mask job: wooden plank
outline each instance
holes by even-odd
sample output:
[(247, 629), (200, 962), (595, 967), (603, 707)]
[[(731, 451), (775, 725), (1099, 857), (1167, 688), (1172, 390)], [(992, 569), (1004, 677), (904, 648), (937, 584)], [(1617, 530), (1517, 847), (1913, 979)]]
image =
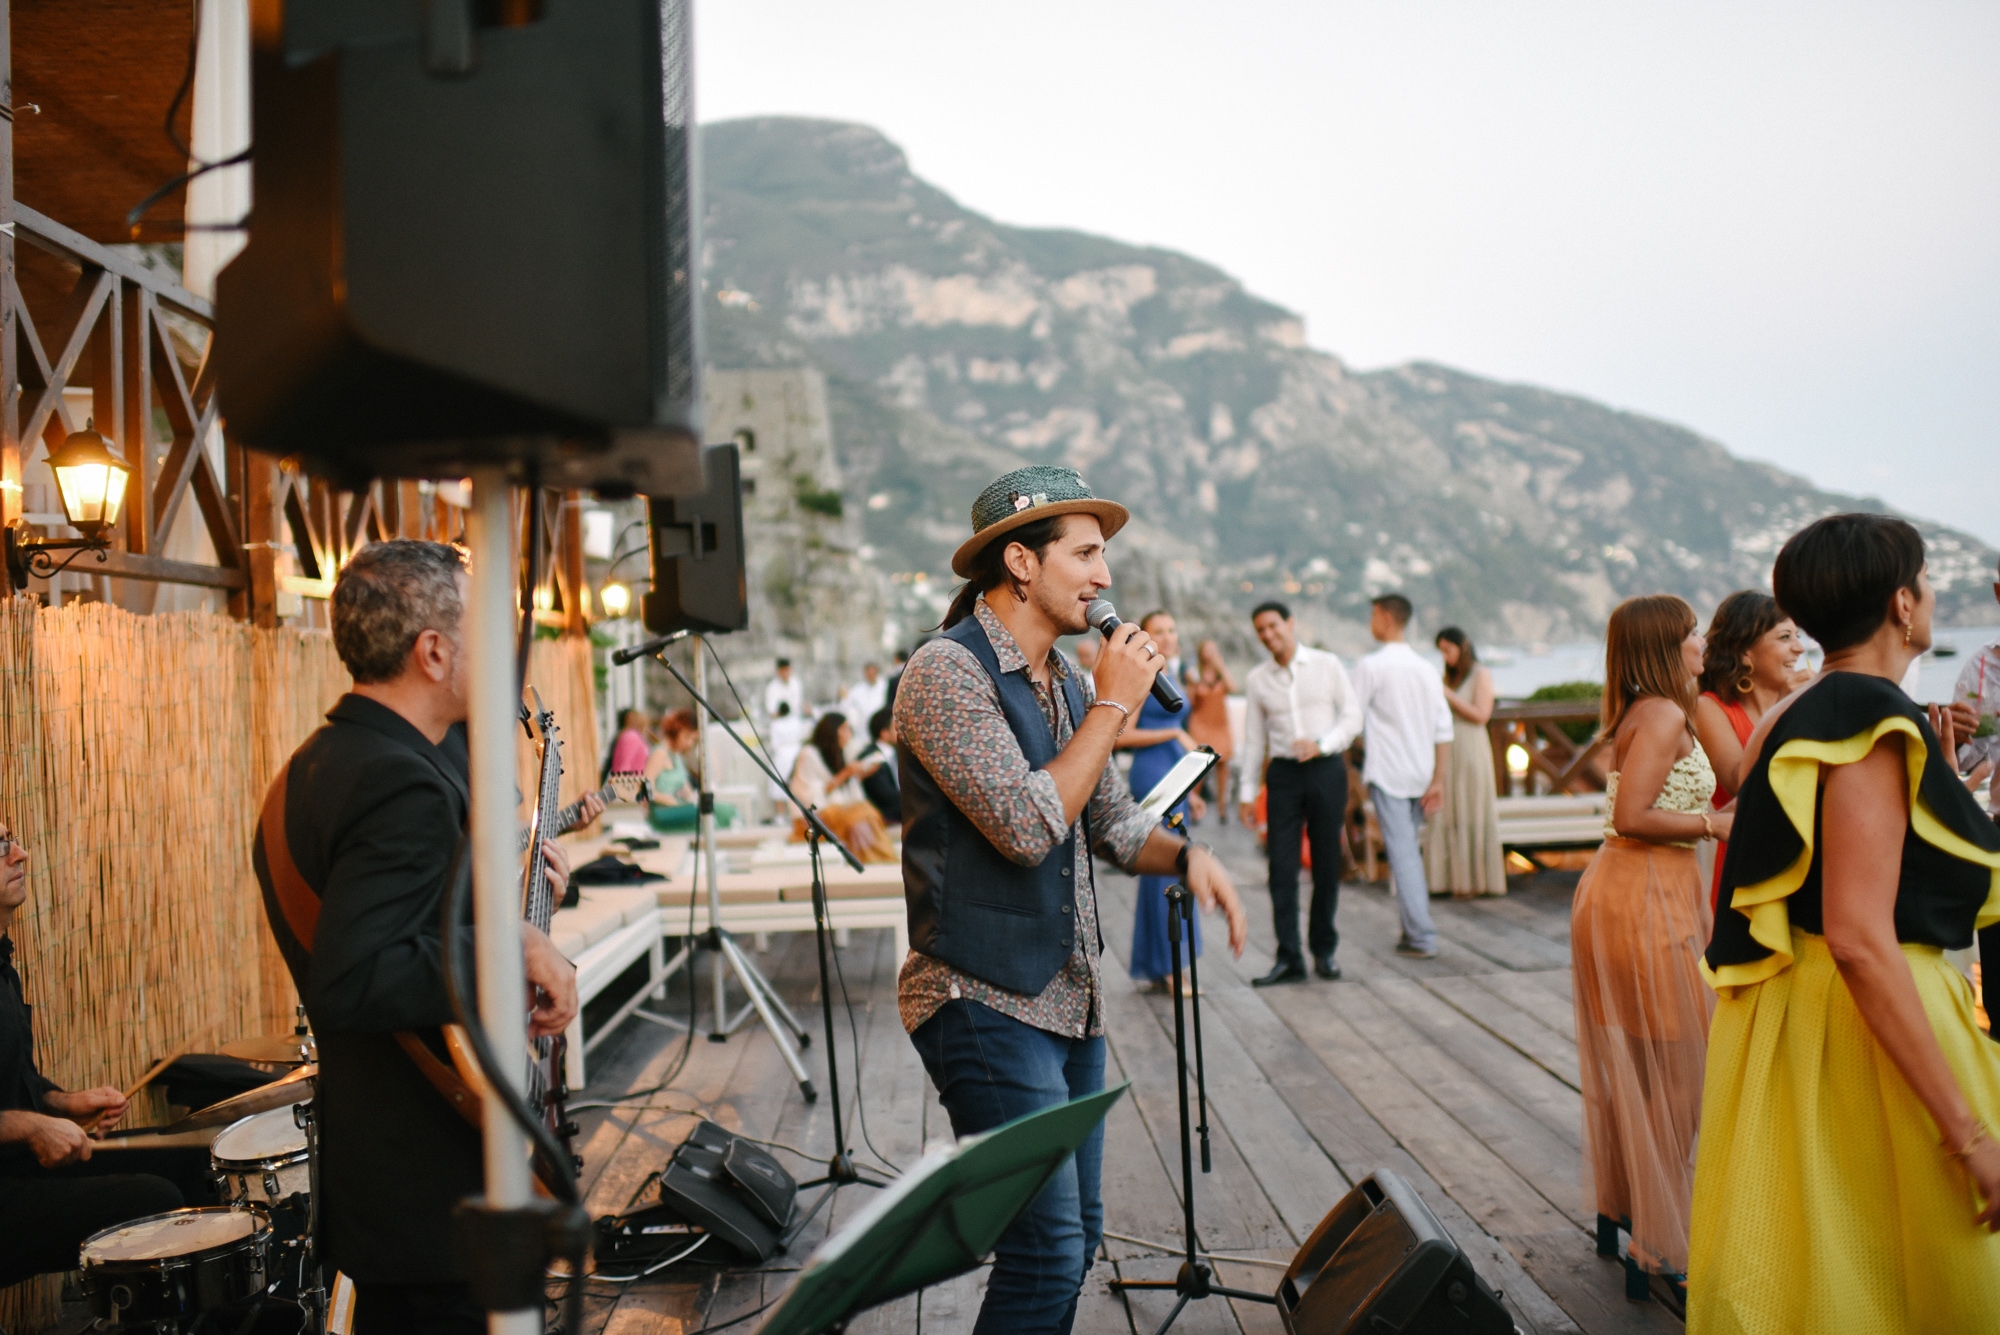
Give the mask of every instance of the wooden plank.
[(1470, 913), (1446, 900), (1433, 902), (1433, 918), (1441, 936), (1506, 968), (1517, 970), (1542, 970), (1567, 967), (1570, 962), (1567, 946), (1492, 914), (1480, 914), (1477, 921), (1469, 920)]
[(1586, 1333), (1669, 1330), (1649, 1318), (1672, 1321), (1658, 1306), (1637, 1307), (1623, 1302), (1621, 1272), (1600, 1266), (1597, 1273), (1572, 1268), (1564, 1258), (1574, 1254), (1591, 1256), (1591, 1240), (1490, 1150), (1439, 1109), (1436, 1103), (1371, 1045), (1342, 1017), (1339, 997), (1360, 988), (1339, 987), (1309, 990), (1292, 989), (1271, 1001), (1277, 1011), (1382, 1126), (1393, 1129), (1403, 1146), (1483, 1230), (1503, 1242), (1523, 1271)]
[(1574, 1044), (1576, 1033), (1571, 971), (1567, 968), (1535, 974), (1482, 975), (1477, 980), (1483, 988), (1530, 1015), (1550, 1030)]
[[(1493, 1032), (1460, 1007), (1445, 1000), (1448, 990), (1467, 981), (1461, 978), (1435, 979), (1413, 991), (1406, 984), (1376, 986), (1375, 992), (1403, 1019), (1492, 1090), (1541, 1124), (1568, 1147), (1568, 1158), (1580, 1154), (1581, 1097), (1576, 1088), (1542, 1065), (1503, 1042), (1496, 1042)], [(1489, 998), (1492, 1007), (1505, 1006), (1504, 1002)]]
[[(1481, 1063), (1490, 1068), (1506, 1063), (1523, 1079), (1498, 1087), (1452, 1055), (1437, 1040), (1438, 1032), (1456, 1026), (1461, 1039), (1477, 1034), (1469, 1022), (1418, 983), (1402, 982), (1371, 985), (1366, 992), (1374, 1007), (1353, 1006), (1348, 1015), (1360, 1031), (1458, 1123), (1501, 1157), (1517, 1174), (1581, 1229), (1592, 1228), (1595, 1212), (1582, 1209), (1579, 1153), (1581, 1098), (1517, 1056)], [(1550, 1119), (1545, 1121), (1515, 1101), (1512, 1086), (1523, 1087), (1528, 1098), (1545, 1091), (1550, 1102), (1534, 1105)]]
[(1478, 975), (1432, 980), (1431, 991), (1497, 1039), (1531, 1060), (1573, 1090), (1581, 1090), (1576, 1044), (1545, 1026), (1501, 996), (1480, 985)]

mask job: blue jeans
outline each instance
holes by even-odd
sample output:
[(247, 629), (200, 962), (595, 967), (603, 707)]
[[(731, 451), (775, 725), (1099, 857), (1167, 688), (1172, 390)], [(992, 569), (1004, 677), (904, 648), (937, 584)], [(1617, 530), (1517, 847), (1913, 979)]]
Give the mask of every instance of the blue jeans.
[(1418, 836), (1423, 820), (1420, 798), (1402, 798), (1386, 794), (1379, 786), (1370, 785), (1370, 792), (1396, 888), (1401, 926), (1405, 940), (1420, 950), (1429, 951), (1437, 949), (1437, 936), (1428, 908), (1429, 893)]
[[(1020, 1117), (1103, 1089), (1105, 1039), (1073, 1039), (1042, 1031), (972, 1001), (951, 1000), (910, 1036), (959, 1137), (989, 1131)], [(1082, 1282), (1102, 1239), (1103, 1214), (1100, 1188), (1104, 1130), (1099, 1126), (998, 1240), (983, 1304), (972, 1335), (1069, 1335)]]

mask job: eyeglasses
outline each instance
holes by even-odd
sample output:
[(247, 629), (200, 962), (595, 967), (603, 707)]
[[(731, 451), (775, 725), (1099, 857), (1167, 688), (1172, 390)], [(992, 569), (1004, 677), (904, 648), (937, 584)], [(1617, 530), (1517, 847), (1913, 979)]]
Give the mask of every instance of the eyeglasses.
[(20, 841), (9, 833), (0, 833), (0, 859), (5, 859), (17, 848), (22, 847)]

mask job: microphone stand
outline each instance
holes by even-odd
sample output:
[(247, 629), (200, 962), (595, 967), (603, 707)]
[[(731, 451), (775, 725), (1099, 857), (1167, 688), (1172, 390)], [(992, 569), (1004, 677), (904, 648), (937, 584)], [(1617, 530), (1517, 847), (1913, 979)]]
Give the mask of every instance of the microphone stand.
[[(1196, 1231), (1193, 1180), (1193, 1141), (1197, 1133), (1200, 1141), (1201, 1172), (1211, 1172), (1211, 1145), (1206, 1106), (1205, 1076), (1200, 1027), (1200, 1000), (1197, 959), (1194, 948), (1194, 922), (1197, 909), (1192, 893), (1178, 882), (1167, 889), (1168, 933), (1172, 954), (1172, 986), (1178, 1078), (1179, 1125), (1185, 1258), (1173, 1280), (1111, 1280), (1109, 1286), (1116, 1293), (1143, 1290), (1176, 1292), (1178, 1300), (1154, 1334), (1165, 1335), (1191, 1301), (1215, 1296), (1276, 1305), (1277, 1296), (1214, 1284), (1212, 1268), (1204, 1262)], [(1191, 1125), (1188, 1079), (1188, 1014), (1191, 1010), (1195, 1072), (1199, 1112), (1199, 1125)], [(1182, 944), (1185, 939), (1189, 995), (1184, 996), (1182, 984)], [(1185, 838), (1185, 821), (1177, 811), (1166, 823)]]
[[(841, 1185), (887, 1186), (857, 1170), (847, 1144), (839, 1084), (834, 1014), (831, 998), (829, 914), (821, 851), (823, 842), (830, 842), (854, 872), (862, 872), (862, 863), (824, 824), (816, 810), (803, 802), (764, 756), (722, 719), (701, 688), (672, 663), (662, 649), (654, 655), (695, 701), (698, 707), (722, 728), (805, 819), (812, 872), (812, 895), (829, 1088), (832, 1099), (835, 1151), (823, 1176), (800, 1183), (800, 1187), (826, 1188), (783, 1238), (789, 1244)], [(702, 762), (700, 831), (701, 845), (707, 859), (711, 926), (703, 944), (726, 953), (755, 1005), (762, 994), (782, 1013), (805, 1045), (811, 1040), (720, 923), (720, 903), (714, 862), (713, 809), (704, 727), (701, 734)], [(797, 1077), (806, 1102), (816, 1102), (816, 1091), (765, 1007), (759, 1003), (759, 1011)], [(694, 638), (695, 671), (704, 686), (702, 638)], [(716, 975), (718, 1028), (722, 1012), (722, 978), (719, 966)], [(726, 1033), (711, 1033), (711, 1041), (725, 1041)]]

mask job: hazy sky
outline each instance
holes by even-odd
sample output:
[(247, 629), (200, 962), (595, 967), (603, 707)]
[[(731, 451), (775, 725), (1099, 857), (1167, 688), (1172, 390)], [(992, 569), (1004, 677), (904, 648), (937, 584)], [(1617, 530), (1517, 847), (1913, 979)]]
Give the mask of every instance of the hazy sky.
[(1017, 0), (1005, 5), (912, 0), (706, 0), (698, 6), (699, 100), (705, 119), (781, 112), (869, 122), (903, 145), (917, 171), (971, 207), (1009, 223), (1071, 227), (1182, 250), (1225, 267), (1259, 294), (1305, 313), (1310, 341), (1363, 369), (1419, 358), (1561, 389), (1674, 420), (1831, 487), (1874, 495), (2000, 541), (2000, 4), (1975, 2), (1647, 4), (1415, 0), (1318, 4), (1272, 0)]

